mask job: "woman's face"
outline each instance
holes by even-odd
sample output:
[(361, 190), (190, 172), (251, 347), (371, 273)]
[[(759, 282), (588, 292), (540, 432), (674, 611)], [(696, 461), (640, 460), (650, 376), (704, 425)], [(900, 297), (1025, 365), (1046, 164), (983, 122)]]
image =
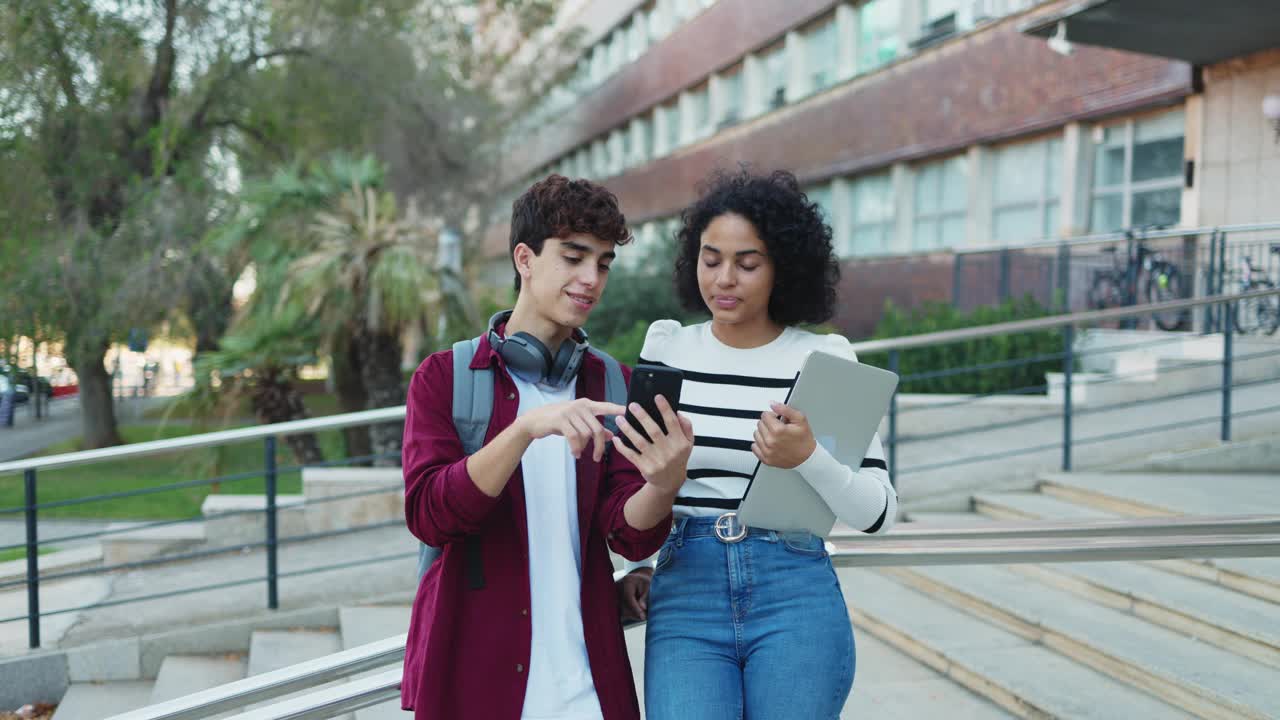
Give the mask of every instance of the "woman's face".
[(767, 322), (769, 303), (774, 281), (775, 269), (765, 244), (750, 221), (734, 213), (726, 213), (714, 218), (702, 234), (699, 260), (697, 266), (697, 278), (702, 297), (716, 322), (731, 324)]

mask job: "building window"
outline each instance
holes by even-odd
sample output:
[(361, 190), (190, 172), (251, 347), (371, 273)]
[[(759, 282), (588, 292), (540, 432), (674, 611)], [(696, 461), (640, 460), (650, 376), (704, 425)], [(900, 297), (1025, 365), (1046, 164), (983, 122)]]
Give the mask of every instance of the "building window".
[(1063, 146), (1060, 137), (1043, 141), (1022, 143), (994, 149), (992, 156), (992, 232), (994, 240), (1002, 244), (1052, 237), (1057, 234), (1058, 225)]
[(712, 132), (711, 122), (709, 88), (708, 84), (703, 84), (701, 87), (689, 93), (688, 108), (691, 115), (690, 120), (691, 140), (701, 139)]
[(1112, 232), (1128, 227), (1156, 225), (1175, 226), (1180, 220), (1183, 169), (1185, 113), (1180, 109), (1157, 116), (1134, 120), (1096, 129), (1091, 228), (1095, 232)]
[(627, 61), (633, 61), (639, 58), (645, 51), (648, 39), (647, 22), (647, 15), (644, 10), (640, 10), (633, 14), (632, 22), (628, 27), (629, 39), (627, 50)]
[(811, 92), (818, 92), (834, 84), (838, 75), (839, 43), (836, 22), (832, 18), (813, 28), (805, 38), (806, 65), (805, 70), (808, 76), (808, 87)]
[(855, 178), (851, 184), (851, 226), (849, 255), (860, 256), (885, 254), (890, 248), (895, 226), (895, 207), (892, 180), (888, 172)]
[(639, 138), (637, 142), (637, 151), (639, 155), (639, 163), (645, 163), (657, 156), (655, 132), (655, 123), (653, 119), (656, 112), (637, 119)]
[(858, 21), (857, 68), (859, 73), (868, 72), (892, 61), (898, 56), (901, 48), (901, 25), (902, 11), (901, 0), (871, 0), (857, 8)]
[(583, 146), (576, 154), (576, 169), (575, 176), (582, 178), (589, 178), (593, 176), (591, 168), (591, 153), (589, 147)]
[(672, 152), (681, 146), (681, 125), (679, 104), (677, 100), (664, 107), (663, 111), (665, 115), (665, 133), (666, 153)]
[(958, 156), (919, 166), (915, 181), (915, 218), (913, 236), (913, 247), (918, 250), (928, 250), (959, 246), (965, 241), (966, 210), (968, 205), (967, 188), (968, 165), (966, 156)]
[(833, 188), (832, 183), (828, 182), (824, 184), (810, 186), (804, 189), (804, 192), (810, 202), (818, 205), (821, 210), (823, 216), (823, 220), (828, 224), (832, 223), (834, 218), (833, 207)]
[(788, 101), (786, 97), (789, 71), (785, 44), (779, 44), (762, 56), (761, 61), (763, 69), (763, 95), (765, 107), (770, 110), (782, 107)]
[(717, 119), (717, 128), (723, 128), (731, 126), (739, 122), (743, 116), (744, 94), (744, 73), (741, 65), (719, 78), (720, 115)]

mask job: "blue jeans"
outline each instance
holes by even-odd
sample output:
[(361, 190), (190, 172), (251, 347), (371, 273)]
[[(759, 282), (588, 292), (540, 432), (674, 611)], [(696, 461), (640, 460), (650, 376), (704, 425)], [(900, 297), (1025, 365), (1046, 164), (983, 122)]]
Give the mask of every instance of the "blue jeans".
[(714, 532), (714, 518), (684, 518), (677, 520), (659, 555), (650, 591), (645, 655), (645, 700), (647, 720), (836, 720), (853, 685), (855, 652), (852, 628), (841, 590), (821, 538), (805, 533), (782, 533), (754, 529), (739, 543), (723, 543)]

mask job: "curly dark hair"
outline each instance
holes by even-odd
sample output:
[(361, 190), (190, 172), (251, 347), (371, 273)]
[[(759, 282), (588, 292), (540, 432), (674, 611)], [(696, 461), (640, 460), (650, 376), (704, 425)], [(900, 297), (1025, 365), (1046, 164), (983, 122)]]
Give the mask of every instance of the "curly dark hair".
[(833, 248), (831, 227), (824, 221), (820, 207), (803, 193), (794, 174), (786, 171), (775, 171), (767, 175), (757, 174), (745, 165), (735, 172), (717, 170), (699, 185), (699, 200), (682, 212), (682, 227), (677, 235), (677, 254), (674, 273), (675, 288), (683, 307), (691, 312), (708, 312), (698, 284), (697, 272), (703, 233), (715, 218), (728, 213), (737, 214), (750, 222), (765, 245), (775, 268), (775, 280), (768, 307), (770, 319), (783, 326), (820, 323), (829, 320), (835, 312), (840, 267)]
[[(545, 240), (550, 237), (563, 238), (575, 233), (591, 234), (602, 240), (619, 245), (630, 243), (632, 237), (615, 195), (602, 186), (584, 179), (573, 180), (558, 174), (553, 174), (534, 184), (513, 202), (509, 249), (513, 252), (518, 244), (525, 243), (537, 254), (541, 253)], [(515, 272), (515, 288), (518, 294), (521, 287), (520, 274)]]

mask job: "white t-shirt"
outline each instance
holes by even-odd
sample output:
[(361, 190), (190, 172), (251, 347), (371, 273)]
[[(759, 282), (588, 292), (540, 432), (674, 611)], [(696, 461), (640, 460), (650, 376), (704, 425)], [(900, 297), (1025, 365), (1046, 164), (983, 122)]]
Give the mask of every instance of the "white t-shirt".
[[(580, 530), (578, 521), (575, 462), (563, 437), (552, 436), (533, 441), (522, 457), (528, 535), (532, 630), (532, 646), (522, 720), (601, 720), (602, 712), (591, 675), (582, 622)], [(545, 405), (574, 400), (574, 385), (561, 390), (525, 381), (510, 373), (519, 394), (519, 416)]]

